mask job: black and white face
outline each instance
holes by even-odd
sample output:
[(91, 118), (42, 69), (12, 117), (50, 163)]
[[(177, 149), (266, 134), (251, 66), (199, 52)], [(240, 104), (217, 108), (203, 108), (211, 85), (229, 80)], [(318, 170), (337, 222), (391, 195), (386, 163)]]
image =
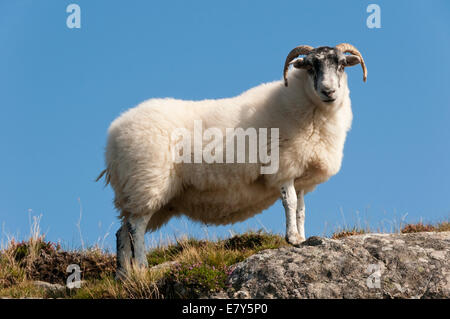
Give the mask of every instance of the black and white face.
[(361, 61), (359, 57), (354, 55), (346, 55), (336, 48), (326, 47), (320, 47), (315, 49), (303, 58), (298, 59), (292, 63), (295, 68), (299, 68), (307, 70), (308, 75), (312, 89), (320, 100), (325, 103), (332, 103), (340, 98), (343, 94), (343, 90), (341, 84), (344, 74), (345, 67), (356, 65), (360, 63)]

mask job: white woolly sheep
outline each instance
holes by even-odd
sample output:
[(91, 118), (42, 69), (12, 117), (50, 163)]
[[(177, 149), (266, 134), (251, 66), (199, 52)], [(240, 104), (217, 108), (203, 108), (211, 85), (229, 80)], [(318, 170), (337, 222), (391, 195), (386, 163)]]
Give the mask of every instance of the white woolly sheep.
[[(144, 234), (160, 227), (174, 216), (185, 215), (194, 220), (209, 224), (227, 224), (245, 220), (269, 207), (281, 196), (286, 216), (286, 240), (295, 246), (305, 240), (304, 223), (305, 214), (304, 195), (337, 173), (340, 169), (346, 135), (351, 126), (352, 115), (347, 78), (344, 68), (361, 63), (365, 82), (367, 73), (363, 58), (358, 50), (350, 44), (343, 43), (334, 47), (322, 47), (298, 46), (287, 55), (284, 67), (284, 80), (259, 85), (233, 98), (197, 101), (189, 101), (170, 99), (151, 99), (127, 111), (114, 121), (109, 128), (106, 152), (106, 167), (99, 179), (106, 173), (106, 183), (110, 183), (115, 192), (115, 206), (119, 210), (122, 224), (117, 233), (117, 276), (124, 275), (131, 262), (140, 266), (147, 266), (144, 248)], [(180, 150), (172, 136), (173, 132), (181, 128), (188, 132), (194, 132), (195, 121), (200, 121), (203, 129), (213, 128), (218, 132), (225, 132), (227, 128), (258, 129), (279, 129), (277, 143), (267, 146), (271, 154), (278, 150), (278, 169), (268, 174), (263, 174), (261, 169), (267, 165), (260, 157), (256, 162), (220, 163), (191, 163), (174, 161), (174, 153), (179, 154)], [(288, 74), (289, 65), (293, 65), (294, 69)], [(216, 145), (224, 146), (221, 139)], [(248, 156), (248, 146), (245, 151)]]

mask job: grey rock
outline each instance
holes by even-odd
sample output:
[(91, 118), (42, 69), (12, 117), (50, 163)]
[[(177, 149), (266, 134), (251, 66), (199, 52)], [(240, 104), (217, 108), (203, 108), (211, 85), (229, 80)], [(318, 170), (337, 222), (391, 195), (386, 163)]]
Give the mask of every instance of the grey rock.
[(168, 261), (151, 267), (151, 270), (156, 270), (156, 271), (160, 270), (161, 271), (165, 271), (169, 269), (178, 262), (175, 261)]
[(34, 281), (33, 284), (37, 287), (54, 293), (61, 292), (65, 291), (65, 286), (58, 284), (54, 284), (42, 281)]
[(287, 247), (263, 251), (237, 264), (229, 279), (232, 289), (210, 297), (215, 298), (385, 298), (450, 298), (450, 232), (432, 233), (425, 233), (409, 234), (368, 234), (349, 237), (338, 240), (316, 237), (311, 237), (298, 247)]

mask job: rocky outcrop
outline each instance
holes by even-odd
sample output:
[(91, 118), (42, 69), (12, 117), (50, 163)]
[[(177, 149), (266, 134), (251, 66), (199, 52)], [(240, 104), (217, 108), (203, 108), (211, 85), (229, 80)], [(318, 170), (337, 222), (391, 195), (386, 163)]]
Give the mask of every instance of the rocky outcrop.
[(226, 292), (212, 296), (216, 298), (450, 298), (450, 232), (432, 233), (425, 233), (409, 234), (368, 234), (349, 237), (339, 240), (317, 237), (311, 237), (299, 247), (287, 247), (263, 251), (236, 265), (229, 279), (229, 284), (233, 287)]

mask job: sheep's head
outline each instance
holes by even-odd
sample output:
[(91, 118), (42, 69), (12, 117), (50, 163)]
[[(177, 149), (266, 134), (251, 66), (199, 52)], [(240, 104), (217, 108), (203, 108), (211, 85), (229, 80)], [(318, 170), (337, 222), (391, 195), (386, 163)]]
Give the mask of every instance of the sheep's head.
[[(366, 81), (367, 75), (367, 70), (361, 54), (354, 46), (343, 42), (335, 47), (328, 47), (324, 46), (316, 48), (308, 46), (300, 46), (293, 49), (286, 58), (284, 69), (284, 76), (285, 86), (288, 86), (287, 76), (288, 68), (292, 64), (294, 68), (306, 69), (310, 83), (316, 94), (323, 102), (328, 103), (334, 102), (340, 95), (341, 81), (345, 67), (361, 64), (363, 71), (363, 80)], [(305, 57), (295, 59), (302, 55)], [(351, 53), (347, 56), (345, 53)]]

